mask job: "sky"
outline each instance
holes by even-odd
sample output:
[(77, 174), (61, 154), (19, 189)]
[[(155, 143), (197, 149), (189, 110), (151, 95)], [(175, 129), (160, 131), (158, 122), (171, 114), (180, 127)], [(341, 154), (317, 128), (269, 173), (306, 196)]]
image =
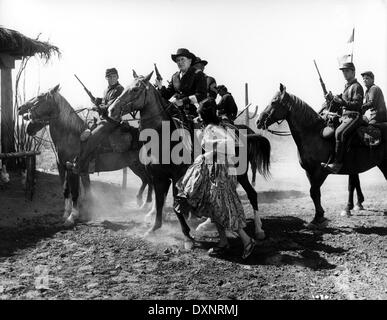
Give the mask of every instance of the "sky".
[(371, 70), (375, 73), (375, 81), (383, 91), (387, 91), (387, 23), (387, 0), (308, 0), (254, 0), (223, 1), (151, 0), (140, 1), (98, 0), (91, 1), (81, 0), (56, 1), (50, 0), (0, 0), (0, 25), (16, 30), (34, 39), (41, 32), (40, 40), (47, 40), (60, 48), (62, 55), (60, 59), (54, 58), (45, 64), (34, 58), (29, 64), (26, 76), (27, 98), (31, 97), (39, 90), (44, 91), (60, 83), (62, 94), (74, 108), (92, 105), (88, 97), (73, 75), (75, 73), (95, 96), (101, 96), (107, 85), (104, 75), (106, 68), (117, 67), (120, 77), (119, 81), (126, 87), (132, 80), (132, 68), (139, 74), (147, 74), (153, 70), (153, 63), (157, 63), (164, 80), (170, 79), (177, 68), (170, 55), (183, 46), (208, 62), (205, 72), (215, 78), (218, 84), (226, 85), (235, 98), (240, 110), (244, 105), (244, 83), (249, 84), (249, 100), (262, 111), (282, 83), (287, 87), (288, 92), (293, 93), (308, 103), (315, 109), (319, 109), (324, 98), (312, 59), (316, 59), (327, 89), (337, 94), (342, 92), (345, 83), (336, 58), (345, 53), (346, 43), (355, 27), (354, 62), (357, 68), (357, 78), (361, 81), (360, 71)]

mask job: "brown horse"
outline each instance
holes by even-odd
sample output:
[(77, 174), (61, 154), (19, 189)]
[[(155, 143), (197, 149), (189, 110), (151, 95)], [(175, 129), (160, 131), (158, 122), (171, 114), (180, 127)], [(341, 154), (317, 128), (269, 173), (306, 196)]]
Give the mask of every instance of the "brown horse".
[[(45, 126), (49, 124), (50, 134), (57, 151), (58, 157), (58, 170), (64, 190), (65, 206), (64, 216), (66, 225), (72, 225), (75, 219), (79, 217), (78, 201), (79, 193), (79, 176), (66, 168), (66, 161), (72, 161), (79, 153), (81, 140), (80, 139), (81, 134), (87, 127), (86, 123), (77, 114), (64, 97), (59, 94), (59, 84), (52, 89), (33, 98), (19, 108), (19, 115), (29, 114), (30, 123), (27, 130), (28, 135), (34, 135)], [(143, 205), (152, 203), (152, 197), (153, 187), (150, 181), (150, 176), (145, 172), (145, 167), (139, 160), (138, 154), (139, 150), (134, 149), (126, 152), (118, 153), (111, 152), (98, 154), (97, 158), (95, 171), (113, 171), (128, 167), (141, 179), (142, 184), (137, 195), (137, 202), (140, 203), (144, 189), (148, 184), (148, 196)], [(87, 191), (90, 185), (89, 175), (81, 175), (82, 183)]]
[[(300, 164), (306, 173), (311, 185), (310, 194), (315, 206), (315, 217), (308, 225), (308, 227), (324, 227), (328, 224), (328, 220), (324, 216), (324, 211), (321, 205), (321, 197), (320, 188), (329, 173), (329, 172), (320, 165), (323, 162), (327, 163), (334, 149), (332, 141), (322, 138), (320, 135), (321, 130), (325, 125), (323, 118), (302, 100), (295, 96), (286, 92), (286, 87), (280, 84), (280, 91), (276, 93), (269, 106), (262, 112), (257, 121), (257, 125), (258, 129), (266, 129), (273, 123), (283, 120), (287, 121), (292, 135), (297, 146), (298, 150)], [(387, 180), (387, 147), (386, 149), (387, 126), (381, 125), (384, 142), (377, 147), (371, 149), (351, 142), (350, 149), (345, 155), (343, 167), (338, 174), (349, 175), (355, 175), (368, 170), (376, 166), (381, 170)]]
[[(134, 80), (123, 92), (109, 108), (109, 116), (113, 118), (118, 118), (123, 115), (136, 110), (140, 110), (140, 126), (141, 132), (145, 132), (148, 128), (156, 132), (157, 146), (161, 146), (155, 155), (159, 159), (163, 159), (162, 151), (163, 147), (167, 148), (166, 153), (168, 157), (173, 154), (175, 146), (180, 145), (173, 136), (173, 129), (177, 129), (167, 110), (171, 105), (162, 98), (160, 94), (149, 82), (153, 72), (146, 77), (138, 76), (134, 73)], [(185, 163), (177, 164), (173, 162), (168, 163), (161, 161), (157, 162), (153, 161), (148, 164), (147, 168), (151, 174), (155, 190), (156, 198), (156, 217), (154, 225), (149, 232), (152, 232), (161, 227), (162, 223), (162, 210), (167, 192), (171, 183), (173, 184), (173, 193), (175, 200), (177, 194), (176, 183), (185, 173), (190, 164)], [(248, 150), (254, 148), (255, 152), (250, 154), (257, 156), (258, 171), (264, 176), (269, 175), (270, 157), (270, 144), (268, 140), (260, 135), (249, 135), (247, 140)], [(256, 237), (260, 239), (264, 238), (264, 233), (261, 227), (262, 224), (258, 214), (258, 210), (257, 193), (251, 185), (247, 176), (247, 166), (244, 173), (238, 175), (238, 181), (245, 190), (253, 207), (254, 213), (255, 229)], [(175, 210), (188, 244), (193, 240), (189, 234), (190, 230), (183, 215), (179, 212)], [(169, 124), (171, 131), (170, 136), (165, 136), (162, 132), (164, 123)], [(187, 140), (192, 141), (189, 136)]]

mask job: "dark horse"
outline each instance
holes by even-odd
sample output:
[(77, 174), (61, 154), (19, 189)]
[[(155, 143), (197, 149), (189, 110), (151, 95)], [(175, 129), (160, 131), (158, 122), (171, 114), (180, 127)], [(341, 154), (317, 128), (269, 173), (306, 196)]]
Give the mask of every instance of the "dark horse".
[[(327, 162), (331, 156), (333, 148), (333, 143), (329, 140), (323, 139), (320, 135), (321, 130), (325, 125), (323, 118), (302, 100), (295, 96), (286, 92), (286, 88), (281, 83), (280, 91), (276, 93), (270, 104), (261, 114), (257, 122), (258, 129), (266, 129), (273, 123), (283, 120), (287, 120), (291, 132), (298, 149), (300, 163), (306, 173), (311, 185), (310, 194), (315, 206), (315, 217), (308, 226), (311, 227), (325, 227), (329, 221), (324, 217), (324, 211), (321, 205), (321, 197), (320, 188), (329, 173), (321, 165), (322, 162)], [(387, 180), (387, 155), (386, 140), (387, 130), (386, 126), (381, 126), (384, 142), (380, 145), (371, 149), (360, 145), (352, 144), (350, 149), (346, 154), (344, 160), (344, 164), (339, 174), (350, 175), (356, 175), (377, 166), (382, 172)]]
[[(72, 161), (75, 156), (79, 154), (80, 146), (80, 135), (87, 127), (86, 123), (82, 120), (66, 100), (59, 92), (59, 84), (57, 86), (45, 93), (33, 98), (19, 108), (19, 115), (23, 115), (29, 112), (30, 123), (26, 132), (30, 135), (34, 135), (45, 126), (49, 124), (50, 134), (57, 151), (59, 161), (57, 164), (59, 173), (64, 190), (65, 206), (64, 218), (66, 219), (65, 224), (69, 225), (73, 224), (75, 219), (79, 217), (78, 201), (79, 193), (79, 176), (66, 168), (66, 161)], [(117, 170), (128, 167), (142, 180), (142, 185), (137, 195), (138, 204), (145, 188), (148, 184), (148, 196), (145, 203), (151, 204), (152, 200), (153, 187), (144, 166), (138, 159), (139, 150), (128, 150), (130, 151), (119, 153), (106, 153), (98, 154), (98, 159), (96, 167), (96, 171), (110, 171)], [(87, 191), (90, 185), (89, 175), (81, 175), (83, 185)]]
[[(153, 72), (146, 77), (139, 76), (134, 72), (134, 80), (123, 92), (109, 108), (109, 116), (113, 118), (117, 118), (134, 110), (140, 110), (140, 127), (141, 133), (148, 131), (153, 131), (160, 150), (155, 152), (161, 160), (163, 156), (161, 150), (163, 147), (167, 148), (166, 152), (168, 157), (174, 152), (174, 148), (180, 144), (173, 136), (174, 130), (177, 127), (166, 110), (172, 106), (162, 98), (160, 94), (149, 82)], [(147, 166), (153, 179), (156, 197), (156, 217), (154, 225), (148, 232), (152, 232), (161, 227), (162, 223), (162, 211), (165, 198), (171, 183), (173, 184), (173, 195), (176, 200), (177, 190), (175, 184), (185, 173), (189, 166), (187, 163), (176, 164), (172, 162), (167, 163), (162, 161), (150, 163)], [(268, 140), (260, 135), (255, 134), (248, 137), (247, 143), (252, 145), (258, 158), (258, 171), (265, 176), (269, 174), (270, 156), (270, 144)], [(251, 185), (247, 176), (247, 167), (245, 172), (238, 176), (238, 181), (246, 191), (254, 210), (255, 231), (257, 238), (264, 238), (264, 233), (261, 227), (262, 224), (258, 214), (258, 208), (257, 193)], [(186, 237), (186, 241), (191, 242), (190, 229), (187, 224), (183, 215), (175, 210), (182, 228), (183, 233)], [(165, 136), (162, 131), (164, 124), (168, 124), (171, 129), (169, 136)], [(191, 137), (188, 136), (188, 141), (191, 142)]]

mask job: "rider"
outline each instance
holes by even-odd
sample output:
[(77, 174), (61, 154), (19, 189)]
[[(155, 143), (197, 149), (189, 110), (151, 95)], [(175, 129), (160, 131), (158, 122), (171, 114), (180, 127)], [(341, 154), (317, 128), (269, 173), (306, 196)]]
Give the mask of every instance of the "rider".
[(199, 103), (207, 97), (207, 82), (204, 73), (200, 70), (193, 67), (192, 62), (196, 60), (196, 56), (188, 50), (184, 48), (179, 48), (176, 53), (171, 55), (172, 60), (176, 63), (179, 69), (172, 77), (171, 81), (167, 87), (163, 86), (160, 80), (156, 79), (156, 84), (162, 96), (182, 109), (185, 113), (188, 119), (192, 120), (198, 116), (197, 110)]
[(227, 88), (223, 85), (219, 85), (217, 88), (218, 92), (221, 97), (221, 99), (217, 105), (218, 115), (223, 121), (227, 121), (233, 124), (234, 121), (236, 117), (238, 109), (234, 99), (232, 95), (228, 92)]
[(355, 66), (351, 61), (343, 64), (340, 68), (346, 81), (345, 88), (342, 94), (332, 97), (333, 101), (339, 105), (342, 113), (340, 126), (336, 130), (335, 137), (336, 137), (335, 160), (333, 163), (329, 164), (325, 163), (321, 163), (321, 165), (327, 168), (331, 173), (337, 173), (341, 170), (347, 140), (348, 136), (357, 129), (361, 122), (361, 110), (364, 93), (362, 87), (355, 77)]
[(115, 101), (118, 96), (123, 92), (124, 88), (118, 81), (119, 76), (116, 68), (111, 68), (106, 70), (105, 77), (108, 83), (108, 88), (105, 90), (103, 98), (96, 98), (92, 101), (95, 106), (92, 109), (99, 112), (102, 119), (94, 129), (83, 134), (81, 140), (87, 139), (86, 141), (82, 141), (80, 154), (74, 163), (67, 162), (67, 167), (72, 168), (75, 173), (87, 173), (90, 159), (92, 153), (100, 143), (103, 137), (111, 133), (120, 124), (107, 116), (107, 112), (109, 105)]
[(370, 116), (369, 123), (372, 124), (383, 122), (387, 122), (387, 112), (383, 94), (380, 88), (374, 84), (374, 75), (372, 71), (366, 71), (360, 74), (363, 78), (364, 83), (366, 87), (365, 98), (365, 102), (362, 107), (362, 112), (365, 113), (369, 108), (371, 112)]
[(205, 73), (204, 72), (205, 66), (209, 63), (205, 60), (200, 59), (202, 58), (197, 57), (193, 64), (193, 65), (195, 68), (200, 70), (203, 71), (204, 75), (206, 79), (207, 85), (207, 97), (210, 97), (214, 99), (215, 100), (217, 96), (218, 92), (217, 91), (217, 86), (216, 81), (213, 77), (209, 76)]

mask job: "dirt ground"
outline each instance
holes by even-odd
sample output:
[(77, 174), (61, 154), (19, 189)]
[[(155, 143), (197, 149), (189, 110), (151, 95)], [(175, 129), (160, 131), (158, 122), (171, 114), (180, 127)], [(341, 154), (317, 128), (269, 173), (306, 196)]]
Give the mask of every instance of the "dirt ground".
[[(143, 219), (146, 212), (137, 208), (135, 197), (140, 180), (129, 171), (127, 190), (121, 192), (122, 171), (92, 175), (92, 200), (82, 203), (82, 214), (90, 219), (67, 229), (62, 226), (63, 204), (58, 176), (53, 172), (38, 172), (36, 198), (31, 202), (25, 200), (19, 176), (11, 176), (11, 183), (0, 191), (0, 299), (387, 299), (387, 257), (386, 234), (387, 185), (381, 173), (376, 169), (360, 175), (365, 198), (364, 211), (356, 212), (349, 218), (339, 216), (347, 201), (347, 176), (330, 176), (322, 188), (322, 203), (331, 224), (324, 231), (310, 231), (304, 227), (313, 217), (313, 205), (309, 195), (309, 185), (294, 152), (285, 159), (277, 155), (273, 157), (272, 178), (266, 181), (259, 175), (256, 187), (266, 239), (259, 242), (252, 256), (246, 261), (241, 260), (242, 245), (239, 239), (231, 239), (231, 255), (226, 258), (210, 258), (206, 252), (217, 240), (215, 233), (200, 234), (193, 232), (200, 245), (192, 251), (184, 251), (183, 240), (177, 220), (172, 212), (170, 195), (167, 201), (163, 227), (151, 237), (142, 237), (151, 224)], [(238, 188), (248, 219), (252, 218), (252, 211), (244, 191)], [(250, 219), (247, 231), (253, 235), (253, 223)], [(191, 222), (192, 227), (197, 226), (197, 222)]]

